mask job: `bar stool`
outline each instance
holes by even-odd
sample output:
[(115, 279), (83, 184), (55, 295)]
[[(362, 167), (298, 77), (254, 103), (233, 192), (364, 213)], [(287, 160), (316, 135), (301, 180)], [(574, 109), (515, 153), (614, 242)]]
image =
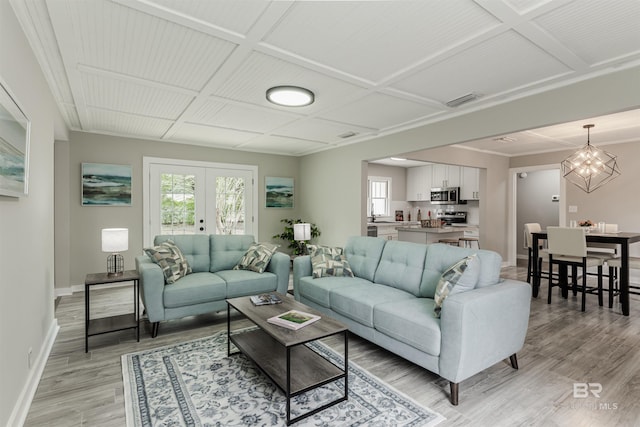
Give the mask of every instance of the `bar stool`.
[[(609, 308), (613, 308), (613, 300), (614, 294), (618, 294), (619, 290), (617, 286), (617, 276), (618, 278), (617, 270), (621, 267), (622, 261), (620, 258), (613, 258), (606, 261), (609, 268)], [(628, 257), (629, 269), (640, 269), (640, 258), (636, 257)], [(631, 289), (640, 289), (639, 287), (635, 286), (629, 286), (629, 293), (631, 294), (640, 295), (640, 292), (631, 291)]]
[[(585, 311), (587, 287), (586, 285), (587, 275), (587, 268), (596, 266), (598, 269), (598, 285), (597, 290), (599, 303), (602, 307), (602, 268), (603, 262), (601, 258), (587, 256), (587, 251), (586, 240), (584, 230), (580, 228), (562, 227), (547, 227), (548, 236), (549, 269), (549, 278), (548, 303), (551, 304), (552, 290), (553, 286), (559, 286), (563, 288), (563, 295), (566, 295), (568, 288), (568, 284), (566, 268), (569, 266), (576, 269), (581, 266), (582, 270), (582, 298), (581, 311)], [(559, 281), (553, 285), (552, 274), (553, 264), (559, 265), (564, 268), (564, 272), (560, 276)], [(572, 282), (574, 293), (577, 292), (576, 274), (573, 274), (573, 278)]]
[(479, 243), (479, 239), (475, 237), (462, 237), (457, 240), (459, 241), (458, 245), (467, 248), (472, 248), (473, 246), (473, 242), (475, 242), (477, 246), (477, 249), (480, 249)]
[(455, 246), (459, 246), (459, 241), (458, 239), (450, 238), (443, 238), (438, 240), (438, 242)]

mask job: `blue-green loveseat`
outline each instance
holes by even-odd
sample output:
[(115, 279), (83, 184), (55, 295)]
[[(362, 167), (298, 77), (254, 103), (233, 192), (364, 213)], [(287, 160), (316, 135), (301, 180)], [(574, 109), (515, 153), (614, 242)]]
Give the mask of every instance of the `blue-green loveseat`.
[(275, 252), (263, 274), (246, 270), (232, 270), (255, 240), (252, 235), (162, 235), (155, 237), (154, 244), (158, 245), (167, 240), (172, 240), (181, 250), (193, 272), (181, 278), (174, 283), (167, 285), (161, 268), (146, 255), (136, 257), (136, 266), (140, 276), (141, 296), (148, 318), (152, 325), (152, 336), (157, 337), (159, 322), (179, 318), (201, 314), (226, 310), (226, 299), (275, 291), (283, 294), (287, 292), (290, 269), (290, 258), (286, 254)]
[[(310, 256), (298, 257), (294, 260), (293, 273), (294, 294), (296, 299), (345, 323), (350, 331), (450, 381), (451, 404), (458, 405), (458, 383), (508, 357), (513, 367), (517, 369), (516, 353), (523, 347), (528, 325), (531, 289), (527, 283), (499, 278), (502, 259), (500, 255), (492, 251), (467, 249), (441, 244), (428, 245), (357, 236), (348, 239), (343, 253), (355, 277), (313, 277)], [(434, 297), (440, 277), (450, 266), (473, 253), (477, 253), (475, 287), (469, 291), (449, 295), (443, 302), (439, 319), (434, 312)]]

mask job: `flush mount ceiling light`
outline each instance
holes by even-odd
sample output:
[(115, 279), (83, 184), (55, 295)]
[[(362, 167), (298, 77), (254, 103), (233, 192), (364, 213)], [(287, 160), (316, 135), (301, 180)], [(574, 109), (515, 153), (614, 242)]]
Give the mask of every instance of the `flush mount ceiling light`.
[(564, 160), (561, 165), (564, 178), (588, 193), (592, 192), (615, 178), (621, 174), (620, 170), (618, 166), (616, 156), (613, 155), (590, 144), (590, 129), (596, 125), (590, 124), (582, 126), (588, 130), (587, 144), (575, 153)]
[(314, 101), (314, 94), (309, 90), (304, 88), (293, 86), (276, 86), (267, 90), (266, 95), (268, 101), (277, 105), (291, 107), (297, 107), (311, 105)]
[(391, 160), (396, 161), (400, 161), (400, 162), (408, 160), (406, 158), (396, 157), (390, 157)]

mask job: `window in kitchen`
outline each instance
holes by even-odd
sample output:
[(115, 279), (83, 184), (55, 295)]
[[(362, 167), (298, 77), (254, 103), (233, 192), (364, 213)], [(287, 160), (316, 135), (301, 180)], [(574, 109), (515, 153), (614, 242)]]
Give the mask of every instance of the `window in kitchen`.
[(391, 186), (391, 177), (376, 177), (370, 176), (368, 180), (368, 197), (369, 215), (382, 216), (390, 216)]

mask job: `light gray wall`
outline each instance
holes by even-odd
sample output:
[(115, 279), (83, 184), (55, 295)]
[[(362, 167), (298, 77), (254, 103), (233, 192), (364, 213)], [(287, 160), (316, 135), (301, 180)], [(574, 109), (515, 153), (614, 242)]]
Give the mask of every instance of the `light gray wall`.
[[(300, 166), (300, 179), (304, 194), (314, 194), (302, 205), (302, 213), (311, 218), (312, 222), (334, 224), (330, 229), (324, 231), (319, 243), (343, 245), (349, 235), (363, 235), (366, 231), (365, 217), (366, 213), (365, 199), (366, 160), (378, 159), (446, 145), (600, 115), (639, 107), (640, 87), (637, 82), (640, 77), (640, 66), (535, 95), (497, 106), (377, 139), (303, 157)], [(507, 252), (507, 188), (509, 159), (490, 164), (481, 180), (485, 182), (486, 188), (481, 188), (482, 196), (480, 211), (482, 237), (487, 244), (482, 246), (498, 251), (506, 260)], [(466, 162), (450, 158), (439, 162), (462, 164)], [(469, 166), (484, 167), (470, 162)], [(479, 153), (470, 153), (471, 158)]]
[[(62, 120), (43, 76), (8, 1), (0, 1), (0, 78), (8, 87), (31, 122), (31, 143), (29, 157), (29, 197), (14, 198), (0, 196), (0, 421), (0, 425), (19, 425), (28, 410), (29, 394), (35, 391), (39, 374), (39, 367), (43, 367), (51, 343), (57, 331), (54, 315), (53, 283), (54, 279), (54, 233), (53, 171), (54, 159), (53, 148), (55, 128)], [(32, 349), (32, 368), (28, 367), (27, 352)]]
[(539, 223), (544, 230), (548, 226), (555, 226), (559, 225), (559, 208), (560, 202), (552, 202), (552, 195), (560, 195), (560, 173), (558, 169), (527, 172), (526, 178), (518, 177), (516, 181), (517, 208), (516, 230), (521, 230), (516, 236), (517, 254), (522, 257), (527, 258), (528, 250), (524, 248), (524, 224), (529, 223)]
[(406, 201), (406, 168), (369, 163), (368, 166), (368, 176), (389, 177), (392, 179), (391, 201)]
[[(65, 150), (61, 148), (56, 169), (63, 171), (59, 175), (61, 181), (56, 183), (57, 194), (66, 195), (60, 199), (61, 211), (68, 210), (69, 223), (60, 222), (61, 229), (56, 230), (56, 236), (60, 235), (61, 239), (56, 241), (56, 265), (60, 265), (62, 271), (56, 278), (56, 288), (66, 288), (83, 284), (87, 273), (106, 271), (106, 256), (101, 251), (100, 234), (101, 228), (116, 227), (129, 227), (129, 250), (123, 253), (126, 269), (135, 268), (135, 256), (141, 254), (143, 245), (142, 166), (143, 156), (253, 165), (258, 165), (258, 181), (255, 185), (259, 194), (258, 204), (259, 234), (256, 238), (260, 241), (272, 241), (282, 244), (280, 240), (273, 240), (272, 236), (281, 232), (284, 226), (279, 221), (284, 218), (295, 218), (299, 217), (297, 206), (305, 203), (305, 195), (299, 190), (298, 159), (294, 157), (245, 152), (130, 138), (125, 138), (77, 132), (71, 132), (67, 158), (63, 157)], [(81, 202), (81, 166), (83, 162), (130, 164), (132, 168), (132, 207), (82, 207)], [(282, 176), (294, 178), (295, 196), (294, 209), (265, 209), (264, 176)], [(69, 265), (68, 278), (64, 269)], [(61, 180), (68, 174), (66, 183)]]
[[(616, 155), (621, 171), (621, 175), (604, 186), (591, 193), (587, 193), (570, 183), (566, 184), (566, 217), (567, 225), (570, 220), (579, 220), (589, 219), (595, 222), (617, 223), (621, 231), (640, 231), (640, 199), (638, 195), (638, 184), (640, 180), (640, 136), (637, 141), (619, 144), (599, 145), (592, 134), (592, 143), (597, 146)], [(565, 158), (572, 154), (572, 151), (561, 151), (547, 154), (515, 157), (511, 159), (510, 166), (514, 168), (559, 163)], [(640, 245), (631, 245), (631, 251), (635, 254), (640, 253)], [(578, 207), (578, 213), (569, 213), (568, 208), (571, 204)]]

